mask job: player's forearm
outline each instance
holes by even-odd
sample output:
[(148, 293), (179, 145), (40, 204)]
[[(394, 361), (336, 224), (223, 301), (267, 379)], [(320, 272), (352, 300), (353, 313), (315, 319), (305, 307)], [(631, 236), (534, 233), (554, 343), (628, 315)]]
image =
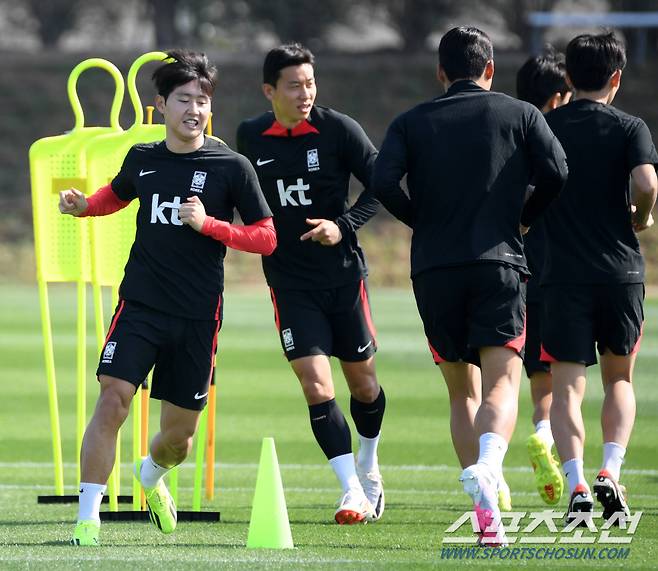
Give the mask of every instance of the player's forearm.
[(240, 226), (231, 224), (225, 221), (216, 219), (207, 215), (200, 233), (222, 242), (227, 246), (237, 250), (264, 255), (270, 255), (276, 247), (277, 243), (276, 232), (271, 218), (266, 218), (249, 225)]
[(521, 213), (520, 224), (526, 227), (530, 227), (536, 221), (563, 189), (567, 179), (567, 174), (566, 170), (559, 170), (549, 175), (545, 175), (540, 179), (536, 179), (534, 189), (530, 192), (526, 191), (526, 199)]
[(411, 202), (409, 198), (403, 190), (397, 184), (387, 187), (381, 187), (377, 189), (375, 196), (388, 211), (396, 218), (408, 226), (412, 227), (413, 216)]
[(121, 200), (114, 192), (110, 184), (100, 188), (92, 195), (87, 198), (88, 205), (85, 211), (78, 215), (81, 217), (94, 216), (103, 216), (111, 214), (124, 208), (130, 204), (130, 201)]
[(348, 232), (355, 232), (359, 229), (376, 214), (380, 204), (371, 191), (366, 188), (361, 194), (353, 206), (346, 212), (334, 221), (340, 227), (341, 231), (344, 235)]
[(641, 165), (632, 171), (631, 186), (633, 204), (636, 208), (636, 218), (639, 220), (647, 220), (655, 204), (658, 191), (658, 182), (653, 165)]

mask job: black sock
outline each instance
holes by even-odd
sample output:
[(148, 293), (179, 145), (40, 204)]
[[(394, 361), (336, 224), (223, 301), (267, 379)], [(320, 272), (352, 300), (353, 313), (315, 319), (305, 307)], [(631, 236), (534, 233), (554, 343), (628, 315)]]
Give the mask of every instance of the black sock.
[(384, 415), (386, 401), (384, 391), (380, 385), (380, 392), (376, 399), (371, 403), (364, 403), (357, 400), (352, 396), (350, 403), (350, 409), (358, 434), (366, 438), (374, 438), (379, 435)]
[(342, 412), (336, 403), (335, 399), (330, 400), (319, 404), (309, 406), (310, 421), (313, 432), (318, 443), (328, 459), (353, 452), (351, 446), (351, 435), (349, 427)]

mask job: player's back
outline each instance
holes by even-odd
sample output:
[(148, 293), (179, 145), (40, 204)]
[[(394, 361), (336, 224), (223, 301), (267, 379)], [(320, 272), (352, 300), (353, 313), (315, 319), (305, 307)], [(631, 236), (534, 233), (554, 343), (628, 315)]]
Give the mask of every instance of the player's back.
[(642, 135), (649, 132), (642, 121), (611, 106), (582, 98), (553, 111), (546, 116), (548, 123), (560, 141), (566, 153), (569, 166), (569, 178), (563, 191), (546, 213), (546, 227), (548, 242), (546, 263), (542, 283), (630, 283), (643, 281), (644, 267), (638, 241), (631, 224), (631, 199), (629, 179), (632, 169), (642, 163), (647, 143)]
[(390, 129), (398, 132), (405, 145), (407, 180), (413, 215), (412, 273), (416, 274), (431, 267), (467, 264), (482, 261), (502, 262), (525, 268), (519, 222), (527, 186), (534, 172), (540, 177), (559, 178), (564, 165), (558, 165), (562, 153), (539, 111), (531, 105), (499, 93), (484, 90), (473, 81), (459, 81), (452, 85), (444, 96), (418, 106), (397, 118)]

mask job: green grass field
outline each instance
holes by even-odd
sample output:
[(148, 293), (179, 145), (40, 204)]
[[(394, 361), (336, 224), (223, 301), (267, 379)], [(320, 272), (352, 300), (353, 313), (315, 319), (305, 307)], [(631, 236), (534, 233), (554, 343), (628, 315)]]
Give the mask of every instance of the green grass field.
[[(442, 559), (442, 543), (448, 527), (470, 506), (457, 480), (460, 471), (450, 442), (446, 388), (430, 358), (411, 295), (408, 291), (373, 291), (372, 304), (379, 335), (378, 372), (388, 400), (380, 456), (387, 494), (385, 518), (373, 525), (340, 527), (331, 522), (339, 488), (310, 432), (304, 399), (278, 345), (266, 289), (245, 292), (236, 287), (228, 288), (225, 304), (225, 319), (219, 346), (217, 432), (217, 486), (215, 499), (203, 507), (221, 511), (222, 523), (180, 523), (175, 534), (164, 536), (148, 523), (104, 523), (100, 548), (73, 548), (67, 545), (77, 512), (76, 506), (37, 505), (37, 494), (53, 494), (53, 471), (37, 287), (2, 285), (0, 295), (0, 568), (96, 569), (205, 568), (311, 569), (318, 568), (418, 569), (461, 566), (594, 567), (656, 568), (658, 561), (658, 477), (656, 431), (658, 424), (658, 303), (648, 303), (644, 342), (636, 370), (637, 419), (623, 478), (629, 489), (631, 509), (645, 512), (630, 545), (582, 545), (556, 544), (551, 547), (630, 548), (625, 558), (538, 560), (502, 558), (476, 561)], [(267, 435), (275, 438), (295, 546), (294, 551), (247, 550), (245, 546), (261, 441)], [(51, 287), (67, 493), (76, 493), (74, 408), (75, 301), (73, 287)], [(529, 387), (523, 379), (518, 427), (505, 462), (516, 511), (528, 512), (545, 509), (534, 488), (523, 444), (531, 429)], [(584, 410), (587, 424), (586, 473), (592, 480), (600, 464), (601, 448), (598, 416), (602, 395), (597, 369), (592, 367)], [(97, 393), (94, 371), (97, 357), (90, 319), (88, 346), (89, 413)], [(192, 465), (190, 461), (181, 469), (179, 509), (191, 506)], [(129, 436), (124, 434), (122, 492), (129, 493)], [(337, 397), (344, 410), (349, 410), (345, 384), (337, 374)], [(158, 406), (153, 403), (151, 428), (155, 431)], [(545, 527), (528, 536), (548, 535)], [(567, 507), (565, 497), (558, 508)]]

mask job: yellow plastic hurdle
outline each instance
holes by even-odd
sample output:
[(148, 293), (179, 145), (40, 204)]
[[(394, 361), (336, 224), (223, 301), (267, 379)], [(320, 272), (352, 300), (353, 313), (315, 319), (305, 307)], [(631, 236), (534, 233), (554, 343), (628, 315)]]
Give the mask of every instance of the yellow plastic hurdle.
[[(47, 284), (51, 282), (77, 282), (77, 406), (78, 415), (84, 415), (85, 402), (86, 352), (86, 284), (91, 278), (87, 220), (60, 215), (58, 211), (59, 191), (73, 187), (87, 193), (85, 145), (94, 138), (106, 133), (120, 131), (119, 115), (124, 93), (123, 76), (112, 63), (104, 59), (92, 58), (82, 62), (73, 69), (68, 79), (67, 89), (75, 120), (74, 128), (66, 134), (40, 139), (31, 146), (29, 153), (37, 273), (42, 321), (42, 327), (52, 439), (56, 496), (64, 496), (62, 449), (52, 331)], [(106, 127), (85, 127), (83, 112), (76, 89), (79, 76), (89, 68), (101, 68), (111, 75), (115, 83), (115, 90), (110, 113), (110, 125)], [(80, 449), (83, 433), (78, 429), (76, 437), (76, 450)]]

